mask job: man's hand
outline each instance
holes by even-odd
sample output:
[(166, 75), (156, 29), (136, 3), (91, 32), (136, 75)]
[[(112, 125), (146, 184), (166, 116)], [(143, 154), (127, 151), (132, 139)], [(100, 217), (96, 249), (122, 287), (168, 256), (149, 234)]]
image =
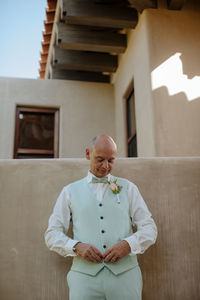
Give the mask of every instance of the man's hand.
[(75, 245), (75, 252), (77, 255), (90, 262), (100, 263), (102, 261), (103, 257), (103, 256), (99, 250), (95, 247), (93, 245), (80, 242)]
[(116, 244), (110, 248), (105, 252), (103, 258), (104, 256), (104, 262), (109, 262), (113, 263), (119, 260), (131, 252), (131, 249), (127, 241), (123, 240), (122, 241)]

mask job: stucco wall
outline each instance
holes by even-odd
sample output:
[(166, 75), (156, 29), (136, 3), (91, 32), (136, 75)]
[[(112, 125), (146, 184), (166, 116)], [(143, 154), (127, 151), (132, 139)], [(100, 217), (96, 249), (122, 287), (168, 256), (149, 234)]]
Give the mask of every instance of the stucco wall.
[(199, 117), (200, 113), (200, 62), (199, 58), (200, 40), (200, 4), (199, 9), (195, 11), (186, 8), (179, 12), (163, 10), (158, 14), (153, 10), (148, 11), (147, 16), (147, 22), (149, 30), (149, 43), (151, 67), (152, 93), (154, 110), (155, 126), (156, 156), (175, 156), (200, 155), (200, 121)]
[(125, 101), (124, 97), (132, 81), (134, 81), (135, 101), (136, 126), (137, 134), (137, 140), (138, 156), (155, 156), (154, 119), (152, 108), (152, 96), (150, 76), (148, 38), (148, 34), (146, 20), (146, 14), (144, 13), (139, 17), (139, 22), (135, 30), (130, 30), (128, 33), (128, 46), (126, 52), (119, 57), (119, 66), (117, 71), (111, 80), (114, 84), (115, 106), (116, 141), (119, 146), (119, 152), (120, 156), (126, 156), (126, 124)]
[[(43, 300), (68, 299), (67, 292), (66, 276), (71, 262), (70, 258), (64, 258), (48, 250), (45, 245), (43, 236), (46, 229), (48, 220), (56, 200), (63, 186), (86, 175), (89, 163), (85, 160), (65, 159), (67, 160), (7, 160), (0, 161), (0, 252), (0, 299), (5, 300), (34, 300), (39, 299)], [(138, 258), (139, 259), (143, 274), (144, 285), (143, 300), (153, 300), (158, 299), (167, 300), (171, 299), (182, 300), (199, 300), (200, 290), (200, 258), (199, 254), (200, 244), (199, 236), (200, 232), (200, 187), (199, 183), (200, 173), (200, 158), (167, 158), (143, 159), (118, 159), (113, 174), (130, 179), (137, 184), (158, 226), (158, 242)]]
[(26, 79), (0, 78), (0, 158), (13, 158), (14, 133), (15, 125), (15, 113), (16, 105), (29, 105), (47, 107), (60, 107), (60, 126), (59, 157), (83, 157), (85, 148), (89, 140), (99, 133), (107, 133), (115, 138), (114, 117), (113, 105), (114, 107), (113, 90), (112, 85), (99, 83), (93, 83), (57, 80), (42, 80)]
[(119, 68), (113, 78), (115, 98), (116, 134), (116, 141), (121, 145), (120, 150), (120, 155), (125, 157), (126, 153), (125, 143), (126, 137), (125, 112), (125, 104), (124, 95), (131, 81), (134, 80), (135, 96), (137, 137), (138, 151), (138, 156), (191, 156), (200, 155), (200, 134), (199, 136), (200, 124), (199, 118), (200, 112), (200, 64), (199, 56), (200, 42), (200, 5), (198, 1), (191, 0), (186, 2), (182, 11), (169, 11), (161, 0), (159, 9), (150, 9), (144, 10), (140, 16), (138, 24), (135, 30), (130, 31), (128, 37), (128, 46), (126, 52), (119, 58)]

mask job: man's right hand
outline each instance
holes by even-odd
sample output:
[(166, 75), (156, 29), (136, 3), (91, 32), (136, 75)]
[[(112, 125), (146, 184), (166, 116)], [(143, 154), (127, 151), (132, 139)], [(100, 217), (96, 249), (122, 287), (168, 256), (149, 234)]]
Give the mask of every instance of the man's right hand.
[(95, 247), (93, 245), (80, 242), (78, 242), (75, 246), (75, 252), (77, 255), (90, 262), (99, 263), (102, 261), (103, 256), (99, 250)]

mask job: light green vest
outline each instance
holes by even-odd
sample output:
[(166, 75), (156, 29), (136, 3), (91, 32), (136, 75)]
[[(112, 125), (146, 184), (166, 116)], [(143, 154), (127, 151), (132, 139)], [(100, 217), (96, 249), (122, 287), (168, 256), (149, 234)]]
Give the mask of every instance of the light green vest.
[[(70, 185), (71, 201), (72, 217), (74, 239), (86, 243), (92, 244), (103, 253), (113, 245), (127, 237), (133, 234), (129, 209), (129, 203), (127, 195), (127, 179), (116, 178), (119, 185), (123, 187), (119, 193), (120, 203), (117, 203), (117, 196), (108, 188), (101, 203), (98, 202), (95, 196), (90, 189), (87, 182), (87, 178), (83, 178), (82, 180), (75, 182)], [(138, 264), (136, 256), (127, 255), (117, 262), (113, 263), (95, 263), (89, 262), (77, 256), (73, 258), (72, 270), (95, 276), (103, 267), (106, 267), (112, 271), (116, 275), (133, 268)]]

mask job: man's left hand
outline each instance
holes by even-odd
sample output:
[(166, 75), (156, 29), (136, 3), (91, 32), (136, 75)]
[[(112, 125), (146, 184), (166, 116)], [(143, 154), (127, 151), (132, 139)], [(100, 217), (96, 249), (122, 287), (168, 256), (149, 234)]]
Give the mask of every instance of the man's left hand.
[(131, 252), (131, 249), (127, 241), (123, 240), (121, 241), (110, 248), (105, 252), (103, 258), (104, 256), (104, 262), (109, 262), (113, 263), (119, 260)]

